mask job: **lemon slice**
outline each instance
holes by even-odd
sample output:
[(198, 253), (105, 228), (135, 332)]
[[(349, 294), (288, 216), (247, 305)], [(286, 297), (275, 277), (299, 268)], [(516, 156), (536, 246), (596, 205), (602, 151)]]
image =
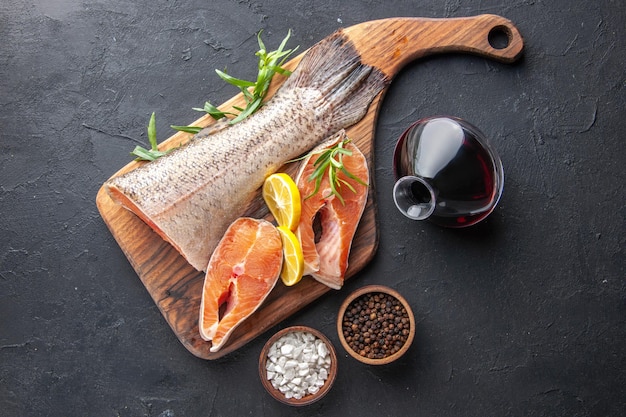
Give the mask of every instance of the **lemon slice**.
[(297, 186), (291, 177), (285, 173), (275, 173), (267, 177), (264, 183), (262, 193), (264, 199), (269, 209), (279, 226), (283, 226), (293, 231), (297, 228), (300, 219), (301, 207), (300, 193)]
[(304, 261), (303, 254), (299, 240), (293, 232), (284, 226), (278, 226), (277, 229), (280, 233), (283, 244), (283, 256), (284, 254), (283, 264), (281, 272), (281, 279), (286, 286), (292, 286), (299, 282), (302, 279), (304, 267)]

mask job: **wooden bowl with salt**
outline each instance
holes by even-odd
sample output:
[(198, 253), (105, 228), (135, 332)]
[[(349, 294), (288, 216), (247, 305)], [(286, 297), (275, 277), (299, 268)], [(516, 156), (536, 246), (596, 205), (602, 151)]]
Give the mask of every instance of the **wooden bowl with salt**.
[(292, 326), (279, 331), (268, 340), (261, 351), (259, 361), (259, 376), (264, 387), (270, 395), (280, 402), (292, 406), (303, 406), (311, 404), (321, 399), (328, 393), (334, 382), (337, 374), (337, 358), (335, 349), (331, 342), (324, 334), (317, 330), (306, 326)]

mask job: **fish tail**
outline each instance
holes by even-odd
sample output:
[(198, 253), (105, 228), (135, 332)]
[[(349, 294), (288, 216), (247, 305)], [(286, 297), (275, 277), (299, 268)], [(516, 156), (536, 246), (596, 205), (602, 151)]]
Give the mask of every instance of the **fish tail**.
[(359, 121), (365, 114), (373, 98), (387, 86), (390, 81), (386, 75), (376, 68), (363, 64), (360, 55), (348, 37), (342, 31), (338, 31), (310, 49), (302, 59), (297, 69), (288, 79), (286, 89), (293, 88), (311, 88), (320, 91), (320, 102), (317, 108), (323, 114), (332, 115), (329, 128), (334, 131), (351, 125)]

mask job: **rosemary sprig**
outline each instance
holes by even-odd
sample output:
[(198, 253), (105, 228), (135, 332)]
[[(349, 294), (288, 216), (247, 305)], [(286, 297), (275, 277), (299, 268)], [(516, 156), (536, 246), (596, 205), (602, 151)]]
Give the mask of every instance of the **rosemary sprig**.
[(147, 130), (148, 138), (151, 148), (147, 149), (138, 145), (134, 149), (130, 154), (136, 156), (135, 161), (152, 161), (166, 154), (172, 150), (160, 151), (157, 145), (156, 130), (155, 113), (153, 112), (150, 119)]
[(204, 128), (197, 126), (185, 126), (175, 125), (171, 125), (171, 129), (172, 128), (179, 131), (183, 131), (183, 132), (195, 134), (202, 130)]
[[(272, 78), (277, 73), (288, 76), (292, 73), (282, 67), (285, 62), (298, 48), (284, 50), (286, 44), (291, 35), (290, 29), (288, 33), (281, 43), (277, 50), (268, 52), (261, 38), (261, 30), (257, 36), (258, 44), (260, 49), (255, 54), (258, 58), (258, 71), (256, 81), (248, 81), (234, 77), (221, 70), (214, 70), (223, 80), (239, 89), (243, 95), (246, 102), (246, 108), (235, 107), (234, 109), (240, 113), (222, 111), (208, 101), (205, 103), (203, 108), (194, 108), (194, 110), (206, 112), (217, 120), (227, 116), (235, 116), (230, 122), (230, 124), (235, 124), (257, 111), (262, 105), (264, 99), (268, 92)], [(172, 126), (174, 129), (186, 131), (190, 128), (195, 131), (196, 127), (186, 127), (182, 130), (180, 126)]]
[[(259, 49), (255, 55), (259, 58), (257, 79), (253, 82), (240, 79), (230, 76), (225, 71), (216, 70), (217, 74), (226, 82), (239, 88), (245, 98), (246, 108), (234, 107), (240, 113), (226, 112), (222, 111), (208, 101), (204, 103), (204, 108), (193, 108), (193, 110), (206, 112), (217, 120), (227, 116), (234, 116), (228, 124), (235, 124), (254, 113), (261, 107), (266, 96), (273, 76), (277, 73), (287, 76), (292, 72), (281, 67), (292, 53), (298, 50), (297, 45), (294, 49), (284, 50), (286, 44), (291, 35), (290, 29), (277, 50), (268, 52), (261, 38), (261, 30), (257, 35)], [(158, 151), (155, 128), (155, 115), (153, 112), (148, 129), (148, 133), (151, 149), (147, 149), (137, 145), (131, 154), (137, 156), (136, 160), (152, 161), (168, 153), (170, 151)], [(190, 126), (170, 125), (174, 130), (195, 134), (204, 128), (197, 126)]]
[(320, 154), (314, 164), (315, 169), (309, 177), (309, 181), (315, 181), (315, 187), (311, 194), (305, 197), (305, 199), (310, 198), (318, 192), (325, 174), (329, 177), (330, 193), (322, 198), (327, 198), (334, 195), (338, 198), (341, 203), (345, 205), (345, 201), (341, 194), (341, 188), (345, 186), (355, 193), (357, 192), (352, 185), (338, 175), (340, 172), (364, 186), (369, 185), (347, 170), (343, 162), (344, 156), (351, 156), (353, 152), (344, 146), (352, 140), (344, 139), (332, 147), (311, 152), (303, 157), (296, 159), (290, 162), (301, 160), (313, 155)]

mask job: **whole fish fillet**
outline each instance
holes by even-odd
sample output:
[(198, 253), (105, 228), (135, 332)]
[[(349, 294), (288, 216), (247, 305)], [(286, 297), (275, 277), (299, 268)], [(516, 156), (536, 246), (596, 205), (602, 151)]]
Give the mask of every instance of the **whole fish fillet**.
[(276, 227), (264, 220), (243, 217), (235, 220), (227, 230), (210, 259), (204, 281), (199, 318), (199, 333), (204, 340), (212, 341), (211, 351), (216, 352), (222, 347), (236, 327), (257, 310), (274, 287), (280, 275), (283, 259), (282, 240)]
[(338, 31), (310, 49), (292, 74), (271, 99), (256, 113), (243, 121), (211, 135), (200, 132), (186, 145), (156, 160), (106, 182), (105, 188), (114, 200), (135, 213), (178, 250), (192, 266), (199, 270), (205, 270), (212, 252), (230, 224), (241, 215), (266, 177), (287, 161), (306, 152), (340, 129), (354, 124), (364, 116), (370, 103), (389, 81), (385, 75), (376, 69), (361, 63), (359, 55), (352, 44), (342, 32)]
[[(309, 178), (316, 168), (315, 163), (319, 156), (316, 151), (327, 149), (347, 138), (345, 131), (341, 130), (327, 141), (316, 147), (308, 158), (304, 160), (296, 179), (296, 183), (301, 193), (301, 217), (297, 232), (302, 247), (305, 267), (304, 274), (313, 276), (316, 280), (334, 289), (341, 289), (348, 266), (348, 261), (353, 239), (367, 202), (368, 186), (362, 184), (339, 171), (336, 176), (350, 185), (352, 190), (345, 183), (341, 183), (340, 193), (344, 201), (331, 194), (329, 178), (325, 174), (317, 192), (311, 196), (315, 189), (315, 182)], [(369, 171), (366, 158), (354, 143), (350, 142), (344, 147), (352, 152), (352, 156), (344, 155), (343, 162), (345, 169), (364, 183), (369, 185)]]

